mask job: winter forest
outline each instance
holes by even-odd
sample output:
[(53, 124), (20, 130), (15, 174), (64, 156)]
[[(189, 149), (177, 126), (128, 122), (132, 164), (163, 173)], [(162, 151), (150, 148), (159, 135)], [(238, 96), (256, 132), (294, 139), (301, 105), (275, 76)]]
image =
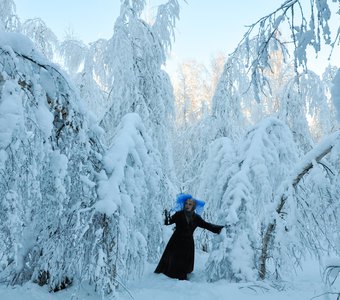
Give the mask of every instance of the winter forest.
[(181, 0), (167, 0), (160, 4), (152, 23), (142, 18), (146, 0), (121, 0), (120, 15), (116, 20), (110, 40), (100, 39), (89, 44), (71, 37), (61, 42), (42, 19), (21, 20), (16, 12), (15, 0), (0, 0), (0, 289), (21, 286), (30, 283), (56, 295), (73, 288), (73, 299), (77, 299), (77, 291), (86, 284), (96, 299), (119, 299), (121, 292), (130, 299), (140, 299), (129, 292), (129, 284), (152, 272), (147, 266), (157, 264), (168, 240), (170, 228), (164, 226), (163, 209), (172, 209), (177, 193), (189, 193), (206, 202), (203, 215), (206, 221), (226, 226), (218, 236), (201, 231), (195, 237), (196, 249), (206, 258), (202, 272), (205, 286), (255, 283), (259, 286), (270, 286), (283, 293), (293, 271), (299, 269), (307, 258), (317, 263), (324, 286), (318, 299), (340, 299), (340, 72), (337, 66), (328, 65), (321, 77), (308, 68), (308, 50), (316, 54), (331, 48), (330, 56), (340, 51), (340, 0), (282, 0), (281, 6), (248, 27), (233, 53), (215, 59), (209, 75), (200, 65), (189, 62), (181, 66), (175, 78), (170, 78), (164, 67), (175, 36), (176, 23), (180, 15)]

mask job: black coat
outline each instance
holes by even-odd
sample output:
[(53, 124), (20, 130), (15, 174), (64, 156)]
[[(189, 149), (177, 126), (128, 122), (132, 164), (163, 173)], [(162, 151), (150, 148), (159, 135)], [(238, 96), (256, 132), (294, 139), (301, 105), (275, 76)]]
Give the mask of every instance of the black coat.
[(175, 223), (176, 224), (176, 228), (167, 245), (156, 269), (154, 273), (162, 273), (172, 278), (183, 280), (187, 279), (187, 274), (192, 272), (194, 268), (194, 243), (193, 234), (196, 228), (199, 227), (203, 228), (215, 233), (220, 233), (223, 226), (214, 225), (205, 221), (198, 215), (194, 213), (190, 222), (187, 221), (184, 211), (179, 211), (174, 214), (166, 224), (167, 225)]

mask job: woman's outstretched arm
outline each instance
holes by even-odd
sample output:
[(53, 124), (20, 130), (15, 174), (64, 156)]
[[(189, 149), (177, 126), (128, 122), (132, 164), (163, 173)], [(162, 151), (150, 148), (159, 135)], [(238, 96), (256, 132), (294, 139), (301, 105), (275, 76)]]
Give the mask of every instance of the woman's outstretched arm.
[(224, 226), (212, 224), (207, 222), (204, 220), (198, 215), (196, 215), (197, 219), (198, 228), (199, 227), (200, 227), (208, 230), (214, 233), (215, 233), (219, 234), (223, 228)]

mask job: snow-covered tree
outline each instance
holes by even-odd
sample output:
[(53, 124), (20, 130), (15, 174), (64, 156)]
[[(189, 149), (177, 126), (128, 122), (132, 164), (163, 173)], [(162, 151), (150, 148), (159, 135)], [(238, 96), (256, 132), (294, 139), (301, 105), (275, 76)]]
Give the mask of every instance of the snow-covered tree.
[(224, 69), (212, 100), (212, 105), (211, 118), (214, 125), (210, 128), (214, 131), (213, 137), (214, 139), (220, 137), (227, 137), (237, 141), (242, 133), (245, 123), (244, 116), (241, 109), (242, 94), (248, 89), (244, 86), (248, 84), (247, 79), (243, 77), (240, 73), (235, 71), (238, 67), (238, 62), (228, 59), (224, 67)]
[(62, 65), (67, 72), (73, 76), (75, 76), (83, 67), (85, 57), (87, 50), (87, 46), (81, 41), (74, 39), (65, 39), (61, 44), (59, 48), (59, 50), (62, 62)]
[(331, 91), (333, 87), (334, 86), (333, 81), (337, 72), (338, 68), (334, 66), (328, 65), (330, 66), (327, 66), (323, 74), (322, 75), (322, 80), (325, 86), (326, 94), (326, 96), (328, 100), (328, 106), (330, 110), (331, 114), (331, 121), (330, 119), (332, 129), (336, 128), (337, 121), (338, 121), (336, 116), (337, 112), (336, 105), (337, 105), (337, 101), (335, 98), (333, 101)]
[(30, 38), (34, 43), (38, 50), (44, 54), (49, 60), (53, 61), (54, 57), (58, 50), (59, 43), (57, 38), (50, 28), (47, 27), (43, 20), (38, 18), (36, 19), (30, 19), (25, 21), (22, 25), (21, 32)]
[[(338, 18), (339, 11), (336, 6), (339, 1), (318, 0), (309, 2), (305, 5), (304, 1), (300, 0), (286, 0), (276, 9), (271, 13), (261, 18), (256, 22), (250, 25), (248, 30), (239, 44), (241, 48), (245, 42), (247, 45), (252, 39), (252, 35), (255, 34), (256, 46), (256, 55), (246, 67), (252, 73), (252, 83), (255, 90), (255, 96), (260, 94), (262, 86), (266, 83), (264, 70), (271, 67), (270, 57), (272, 41), (284, 52), (288, 51), (293, 54), (294, 64), (294, 68), (297, 73), (307, 70), (308, 64), (307, 54), (308, 50), (313, 50), (317, 54), (323, 49), (329, 47), (331, 54), (338, 44), (339, 38), (339, 26), (335, 24), (335, 28), (332, 28), (330, 20)], [(277, 34), (281, 29), (290, 31), (290, 36), (289, 41), (286, 37), (284, 42), (277, 38)], [(285, 46), (292, 43), (292, 48)]]
[(317, 142), (323, 137), (329, 135), (334, 129), (335, 117), (333, 113), (334, 109), (333, 102), (329, 101), (327, 93), (327, 85), (318, 75), (313, 72), (309, 71), (301, 77), (300, 82), (300, 93), (303, 94), (306, 99), (307, 116), (310, 118), (309, 123), (310, 130), (314, 141)]
[[(163, 193), (167, 183), (162, 181), (165, 176), (162, 169), (160, 154), (152, 147), (152, 141), (143, 125), (140, 117), (136, 114), (128, 114), (123, 119), (116, 132), (112, 145), (105, 154), (103, 160), (105, 172), (101, 172), (98, 188), (99, 200), (94, 208), (106, 216), (105, 237), (100, 235), (93, 250), (100, 251), (102, 255), (101, 264), (93, 264), (97, 268), (92, 276), (99, 276), (103, 280), (116, 285), (118, 280), (126, 281), (143, 273), (144, 264), (147, 260), (155, 262), (159, 255), (159, 246), (162, 242), (161, 230), (154, 230), (162, 224), (161, 211), (165, 204), (159, 200), (164, 199)], [(96, 252), (91, 255), (92, 259), (96, 257)], [(106, 275), (102, 275), (103, 271)]]
[(190, 191), (195, 194), (197, 190), (197, 182), (201, 169), (202, 163), (205, 161), (209, 143), (215, 138), (214, 133), (214, 125), (211, 116), (211, 104), (213, 95), (217, 84), (218, 78), (221, 74), (224, 62), (224, 57), (220, 55), (212, 57), (211, 66), (209, 71), (205, 66), (194, 61), (186, 61), (181, 64), (177, 73), (172, 79), (174, 87), (176, 114), (176, 120), (172, 138), (174, 147), (174, 162), (177, 175), (182, 191)]
[(0, 3), (0, 29), (6, 30), (9, 31), (18, 31), (20, 28), (20, 22), (18, 17), (16, 14), (16, 9), (15, 2), (12, 0), (1, 0)]
[[(79, 61), (74, 67), (72, 74), (75, 81), (80, 91), (80, 95), (86, 106), (92, 113), (94, 113), (98, 120), (101, 120), (102, 118), (109, 109), (111, 105), (110, 98), (110, 92), (108, 89), (106, 79), (106, 71), (105, 73), (106, 66), (100, 63), (103, 59), (103, 55), (105, 56), (107, 41), (102, 39), (92, 43), (88, 47), (75, 41), (68, 41), (72, 44), (75, 43), (75, 45), (67, 48), (78, 58), (72, 61)], [(72, 57), (72, 55), (68, 56), (66, 51), (66, 57)], [(70, 65), (68, 62), (66, 65)]]
[(340, 69), (338, 69), (336, 74), (332, 82), (333, 84), (331, 91), (334, 104), (335, 107), (337, 111), (337, 120), (340, 121), (340, 88), (339, 90), (340, 82)]
[[(278, 37), (279, 25), (288, 20), (292, 33), (292, 37), (295, 47), (295, 71), (301, 65), (306, 69), (307, 59), (305, 55), (308, 44), (312, 45), (317, 53), (322, 43), (320, 33), (323, 33), (324, 42), (334, 47), (338, 37), (331, 39), (328, 25), (330, 10), (327, 1), (314, 1), (310, 3), (312, 8), (311, 21), (308, 26), (300, 1), (285, 1), (275, 12), (262, 18), (251, 26), (235, 51), (229, 58), (220, 82), (225, 81), (215, 95), (220, 92), (214, 110), (220, 115), (222, 136), (231, 137), (233, 141), (237, 141), (229, 128), (237, 128), (227, 123), (238, 118), (228, 116), (228, 110), (232, 107), (229, 102), (236, 103), (236, 108), (230, 110), (258, 125), (247, 134), (244, 143), (237, 144), (235, 161), (239, 166), (239, 171), (235, 170), (232, 159), (220, 167), (226, 172), (222, 177), (225, 182), (217, 184), (217, 201), (221, 207), (212, 202), (211, 209), (220, 211), (220, 222), (228, 222), (232, 225), (225, 236), (217, 238), (213, 245), (213, 251), (208, 263), (209, 280), (224, 278), (239, 280), (246, 280), (268, 276), (266, 263), (269, 257), (277, 258), (271, 271), (280, 273), (284, 264), (279, 257), (294, 257), (294, 251), (305, 244), (315, 256), (320, 254), (316, 250), (320, 245), (320, 241), (329, 240), (328, 247), (334, 247), (334, 239), (330, 238), (331, 233), (324, 230), (325, 226), (336, 226), (338, 219), (327, 216), (323, 218), (316, 211), (327, 212), (326, 206), (331, 203), (332, 209), (337, 210), (334, 194), (330, 192), (332, 179), (327, 174), (316, 168), (305, 177), (307, 187), (294, 186), (295, 192), (291, 199), (292, 206), (286, 209), (289, 221), (276, 232), (275, 222), (267, 223), (274, 207), (282, 195), (282, 188), (292, 175), (291, 168), (301, 159), (302, 164), (306, 159), (300, 156), (312, 149), (314, 145), (307, 120), (308, 113), (314, 117), (322, 132), (315, 134), (318, 140), (320, 136), (331, 133), (332, 128), (331, 115), (327, 101), (325, 86), (314, 73), (307, 73), (301, 76), (298, 81), (293, 77), (284, 88), (273, 89), (270, 76), (274, 70), (271, 53), (278, 51), (284, 55), (284, 60), (288, 50)], [(261, 106), (269, 95), (276, 99), (275, 110), (281, 121), (261, 121), (267, 112)], [(295, 235), (293, 222), (306, 222), (308, 217), (316, 222), (308, 222), (309, 228), (322, 223), (310, 236), (307, 227), (299, 226), (299, 233)], [(205, 183), (201, 181), (201, 192), (209, 198), (210, 194), (215, 195), (214, 191), (207, 189)], [(307, 197), (312, 197), (313, 201), (308, 210), (304, 205)], [(327, 198), (328, 204), (318, 202), (317, 194)], [(221, 153), (216, 150), (207, 157), (221, 157)], [(258, 35), (254, 38), (250, 37), (255, 28), (259, 28)], [(214, 166), (211, 160), (206, 160), (205, 171), (209, 170), (209, 164)], [(301, 27), (294, 25), (301, 16)], [(316, 184), (313, 180), (313, 175), (321, 181)], [(280, 244), (285, 251), (276, 252)], [(297, 6), (299, 17), (293, 13)], [(269, 138), (264, 134), (259, 138), (261, 132), (267, 132)], [(225, 192), (221, 200), (221, 186)], [(292, 246), (295, 242), (299, 245), (296, 249)], [(280, 206), (275, 211), (282, 213)], [(251, 118), (257, 114), (258, 119)], [(247, 143), (251, 145), (248, 152)], [(310, 170), (308, 162), (306, 171)], [(288, 231), (285, 236), (283, 228)], [(279, 93), (282, 89), (283, 98)], [(306, 237), (309, 243), (301, 237)], [(228, 72), (233, 75), (225, 76)], [(321, 157), (315, 156), (316, 161)], [(274, 122), (276, 129), (272, 129)], [(280, 138), (273, 138), (276, 134)], [(271, 160), (275, 162), (270, 166)], [(288, 12), (293, 12), (289, 17)]]
[[(6, 267), (5, 271), (12, 283), (17, 283), (32, 279), (38, 280), (42, 272), (48, 273), (50, 288), (56, 288), (70, 273), (68, 268), (76, 258), (71, 252), (74, 242), (76, 208), (96, 199), (94, 190), (88, 189), (85, 179), (92, 180), (95, 174), (94, 169), (101, 167), (96, 153), (101, 152), (95, 125), (83, 110), (72, 86), (65, 78), (61, 71), (42, 56), (28, 39), (19, 34), (1, 32), (2, 50), (1, 58), (3, 67), (2, 75), (1, 120), (2, 143), (1, 148), (1, 168), (3, 175), (1, 179), (1, 196), (5, 221), (2, 225), (1, 234), (5, 233)], [(10, 226), (15, 224), (16, 229), (12, 230)], [(63, 257), (68, 257), (70, 261), (62, 260)]]
[(308, 124), (307, 117), (307, 102), (310, 98), (302, 92), (300, 92), (300, 86), (294, 77), (287, 85), (283, 95), (281, 99), (281, 103), (279, 115), (282, 120), (290, 127), (294, 134), (295, 141), (299, 146), (301, 153), (305, 153), (309, 151), (313, 146), (313, 142), (312, 138)]
[(332, 129), (333, 120), (332, 111), (327, 100), (326, 86), (314, 72), (308, 71), (300, 76), (299, 79), (293, 78), (284, 86), (282, 96), (280, 97), (279, 118), (288, 124), (294, 134), (295, 141), (299, 145), (299, 149), (304, 153), (308, 152), (313, 146), (314, 142), (317, 142), (321, 137), (330, 133)]
[(108, 41), (105, 64), (109, 68), (107, 77), (112, 79), (109, 96), (111, 107), (100, 122), (107, 133), (107, 139), (109, 143), (120, 119), (127, 113), (134, 112), (140, 115), (156, 147), (161, 153), (164, 165), (170, 177), (174, 178), (169, 134), (173, 119), (174, 105), (173, 95), (169, 77), (162, 68), (165, 63), (165, 54), (169, 46), (175, 20), (178, 16), (179, 8), (177, 1), (171, 0), (159, 6), (155, 22), (152, 26), (143, 21), (140, 16), (145, 5), (145, 1), (122, 1), (120, 16), (116, 20), (113, 37)]
[[(336, 181), (338, 177), (339, 145), (339, 141), (340, 133), (337, 131), (326, 137), (314, 148), (303, 157), (292, 169), (288, 178), (282, 184), (275, 200), (275, 210), (269, 219), (263, 234), (261, 254), (258, 267), (260, 278), (265, 278), (268, 274), (268, 260), (271, 257), (275, 264), (275, 270), (276, 276), (280, 276), (282, 266), (293, 260), (295, 264), (300, 262), (306, 251), (320, 259), (326, 253), (335, 253), (339, 256), (338, 245), (338, 231), (333, 229), (338, 227), (339, 221), (337, 214), (339, 207), (337, 192), (339, 184)], [(333, 158), (332, 158), (335, 168), (334, 173), (323, 159), (331, 151)], [(323, 166), (324, 170), (319, 167)]]
[[(212, 142), (211, 143), (207, 151), (207, 158), (202, 164), (197, 180), (198, 184), (195, 185), (196, 189), (196, 194), (199, 199), (203, 199), (206, 203), (204, 218), (211, 222), (215, 222), (218, 218), (220, 210), (222, 206), (222, 200), (227, 189), (230, 178), (237, 172), (239, 167), (238, 165), (235, 144), (229, 138), (221, 137)], [(201, 248), (208, 252), (211, 252), (211, 238), (204, 231), (198, 240), (201, 246)], [(221, 224), (225, 224), (224, 220)]]
[[(338, 133), (333, 134), (330, 138), (319, 145), (304, 157), (300, 158), (293, 136), (289, 128), (277, 119), (269, 118), (261, 122), (250, 131), (243, 142), (238, 146), (235, 154), (231, 143), (222, 139), (215, 142), (211, 148), (208, 159), (205, 164), (201, 182), (200, 197), (207, 199), (210, 214), (214, 219), (218, 215), (219, 223), (227, 225), (225, 234), (213, 240), (212, 251), (207, 266), (208, 279), (213, 281), (222, 278), (233, 280), (251, 280), (268, 277), (275, 278), (282, 276), (287, 268), (301, 262), (305, 250), (317, 257), (321, 257), (322, 253), (336, 251), (337, 232), (332, 229), (337, 228), (339, 220), (334, 212), (338, 211), (339, 206), (336, 200), (336, 190), (339, 185), (335, 181), (338, 175), (337, 164), (330, 165), (326, 162), (318, 167), (314, 165), (313, 160), (318, 161), (332, 149), (338, 148)], [(338, 152), (333, 150), (333, 157), (337, 157)], [(288, 185), (294, 188), (286, 190)], [(271, 219), (277, 215), (274, 223)]]
[[(104, 148), (98, 138), (101, 131), (85, 112), (77, 95), (72, 86), (58, 68), (50, 63), (38, 53), (28, 39), (18, 34), (12, 34), (1, 32), (2, 48), (1, 58), (3, 67), (1, 82), (1, 200), (2, 223), (0, 233), (4, 242), (1, 246), (2, 264), (5, 268), (2, 273), (10, 283), (20, 283), (30, 280), (49, 285), (50, 289), (57, 290), (74, 281), (89, 280), (104, 292), (112, 292), (120, 276), (125, 279), (129, 276), (128, 265), (141, 268), (147, 259), (155, 259), (161, 239), (160, 234), (154, 231), (155, 225), (151, 222), (147, 223), (152, 227), (152, 235), (142, 220), (147, 213), (159, 225), (161, 202), (154, 203), (150, 201), (151, 196), (161, 200), (163, 175), (160, 165), (160, 156), (152, 148), (150, 139), (141, 125), (136, 125), (136, 133), (130, 133), (141, 137), (134, 144), (130, 144), (124, 160), (112, 161), (106, 158), (109, 154), (114, 155), (125, 155), (121, 151), (124, 145), (112, 146), (102, 162)], [(117, 181), (109, 193), (123, 199), (117, 210), (109, 210), (116, 202), (103, 206), (106, 195), (102, 191), (105, 179), (103, 164), (112, 166), (110, 172)], [(110, 234), (128, 232), (139, 227), (140, 232), (134, 235), (136, 245), (124, 243), (129, 236)], [(123, 189), (133, 200), (133, 205), (129, 205), (118, 176), (124, 177), (124, 168), (127, 182)], [(109, 273), (101, 272), (104, 262), (109, 265)], [(116, 223), (124, 214), (120, 215), (120, 211), (125, 211), (127, 220)], [(114, 172), (112, 168), (123, 171), (123, 173)], [(119, 261), (121, 265), (111, 264), (114, 261)], [(128, 227), (124, 222), (134, 222)], [(127, 252), (124, 246), (133, 248)], [(140, 122), (133, 120), (127, 123)], [(143, 146), (143, 138), (147, 146)], [(126, 132), (121, 134), (126, 138)], [(109, 224), (111, 231), (107, 232)]]
[(212, 97), (209, 87), (209, 75), (208, 71), (204, 65), (192, 60), (188, 61), (185, 61), (179, 65), (176, 77), (172, 79), (174, 87), (174, 93), (176, 101), (176, 121), (183, 126), (188, 123), (193, 122), (202, 117), (202, 108), (205, 104), (208, 108)]
[[(19, 34), (0, 32), (2, 73), (1, 78), (0, 126), (1, 142), (0, 155), (1, 217), (3, 221), (0, 230), (1, 239), (5, 242), (1, 245), (1, 278), (12, 284), (33, 280), (41, 285), (47, 284), (51, 290), (57, 291), (72, 283), (80, 284), (84, 281), (94, 285), (101, 294), (113, 293), (120, 283), (142, 274), (146, 261), (156, 261), (163, 241), (161, 226), (161, 212), (175, 192), (171, 163), (172, 156), (168, 136), (173, 100), (170, 82), (160, 65), (165, 62), (165, 49), (170, 39), (173, 13), (177, 13), (178, 5), (176, 1), (170, 1), (162, 7), (153, 29), (135, 16), (134, 11), (139, 12), (143, 1), (126, 2), (122, 4), (122, 16), (129, 18), (134, 33), (132, 47), (125, 49), (133, 51), (135, 60), (133, 64), (119, 64), (115, 60), (123, 50), (118, 44), (112, 49), (104, 41), (92, 44), (90, 49), (69, 43), (63, 44), (61, 55), (65, 58), (77, 54), (77, 60), (69, 66), (70, 76), (87, 86), (79, 93), (66, 74), (37, 51), (27, 38)], [(121, 107), (114, 117), (107, 133), (111, 138), (101, 142), (104, 132), (97, 124), (91, 113), (87, 113), (81, 94), (89, 102), (91, 97), (102, 96), (112, 75), (120, 73), (134, 75), (129, 83), (118, 76), (110, 93), (111, 99), (119, 99), (120, 83), (137, 92), (129, 94), (131, 100), (135, 99), (134, 109)], [(106, 61), (107, 65), (99, 66), (93, 62)], [(147, 46), (145, 55), (139, 46)], [(108, 49), (117, 51), (109, 55)], [(129, 73), (132, 66), (136, 72)]]
[[(253, 280), (257, 278), (257, 262), (260, 255), (261, 237), (277, 193), (280, 185), (287, 175), (297, 159), (296, 151), (292, 136), (286, 125), (274, 118), (268, 118), (261, 122), (249, 131), (237, 149), (236, 156), (229, 157), (232, 152), (230, 147), (213, 147), (210, 154), (211, 160), (215, 157), (220, 158), (216, 163), (214, 173), (221, 173), (227, 170), (222, 177), (213, 177), (217, 180), (213, 186), (203, 185), (204, 194), (218, 197), (219, 205), (209, 205), (218, 215), (219, 223), (229, 225), (224, 233), (213, 241), (213, 249), (207, 265), (208, 280), (216, 280), (222, 278), (227, 278), (233, 280)], [(212, 161), (207, 159), (206, 165), (207, 169)], [(215, 186), (219, 187), (215, 193)]]
[[(67, 39), (61, 45), (41, 19), (29, 20), (21, 25), (16, 15), (14, 1), (0, 0), (0, 241), (0, 281), (14, 284), (32, 281), (56, 291), (72, 284), (91, 283), (101, 295), (115, 292), (118, 286), (143, 274), (145, 262), (156, 262), (164, 244), (161, 213), (180, 187), (207, 202), (205, 219), (227, 225), (223, 233), (210, 241), (202, 233), (199, 245), (211, 253), (207, 266), (208, 281), (223, 278), (237, 281), (281, 277), (290, 262), (300, 262), (305, 251), (320, 258), (326, 251), (338, 254), (339, 226), (339, 134), (335, 132), (317, 146), (313, 145), (335, 129), (333, 106), (328, 102), (331, 96), (339, 113), (339, 71), (330, 71), (325, 84), (313, 72), (306, 72), (296, 81), (286, 60), (286, 49), (280, 39), (279, 26), (285, 19), (296, 23), (296, 15), (288, 16), (302, 1), (285, 1), (279, 9), (253, 25), (237, 49), (229, 58), (217, 83), (217, 76), (208, 76), (214, 83), (208, 84), (197, 66), (195, 77), (202, 79), (195, 89), (203, 87), (204, 93), (193, 93), (195, 84), (187, 83), (188, 75), (183, 73), (182, 103), (190, 98), (191, 108), (195, 113), (173, 131), (174, 97), (169, 77), (163, 69), (179, 11), (178, 1), (170, 0), (160, 6), (152, 24), (143, 21), (144, 0), (121, 0), (121, 12), (115, 24), (112, 39), (99, 40), (89, 45), (75, 39)], [(330, 9), (326, 0), (311, 1), (312, 13), (308, 25), (301, 9), (301, 26), (291, 26), (292, 40), (295, 46), (295, 69), (299, 73), (299, 65), (306, 67), (305, 49), (309, 43), (319, 52), (323, 33), (324, 42), (334, 47), (339, 37), (331, 38), (328, 28)], [(257, 38), (251, 38), (250, 34), (258, 24), (260, 29)], [(198, 98), (206, 99), (208, 104), (202, 107), (195, 102)], [(68, 74), (52, 63), (52, 59), (57, 60)], [(216, 85), (216, 90), (211, 100), (211, 87)]]
[[(245, 95), (249, 87), (249, 79), (247, 75), (241, 72), (242, 68), (240, 67), (244, 62), (241, 53), (240, 58), (236, 57), (227, 60), (212, 99), (211, 109), (206, 109), (204, 114), (201, 119), (196, 120), (192, 119), (188, 124), (183, 124), (179, 128), (180, 136), (175, 138), (175, 160), (178, 164), (179, 176), (182, 180), (182, 189), (191, 191), (195, 194), (198, 190), (201, 183), (198, 178), (202, 172), (202, 167), (208, 156), (209, 145), (217, 139), (222, 137), (226, 137), (236, 142), (243, 134), (246, 123), (242, 107), (242, 103), (249, 94)], [(177, 159), (176, 150), (180, 155)], [(184, 152), (181, 147), (185, 148)]]

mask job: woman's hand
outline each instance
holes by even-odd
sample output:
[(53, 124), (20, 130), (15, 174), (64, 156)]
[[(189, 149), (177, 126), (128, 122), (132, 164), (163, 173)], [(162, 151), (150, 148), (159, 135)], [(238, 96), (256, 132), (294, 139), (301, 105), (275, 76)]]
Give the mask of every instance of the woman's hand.
[(165, 217), (164, 222), (165, 225), (169, 225), (170, 223), (170, 212), (166, 209), (164, 209), (163, 213)]

